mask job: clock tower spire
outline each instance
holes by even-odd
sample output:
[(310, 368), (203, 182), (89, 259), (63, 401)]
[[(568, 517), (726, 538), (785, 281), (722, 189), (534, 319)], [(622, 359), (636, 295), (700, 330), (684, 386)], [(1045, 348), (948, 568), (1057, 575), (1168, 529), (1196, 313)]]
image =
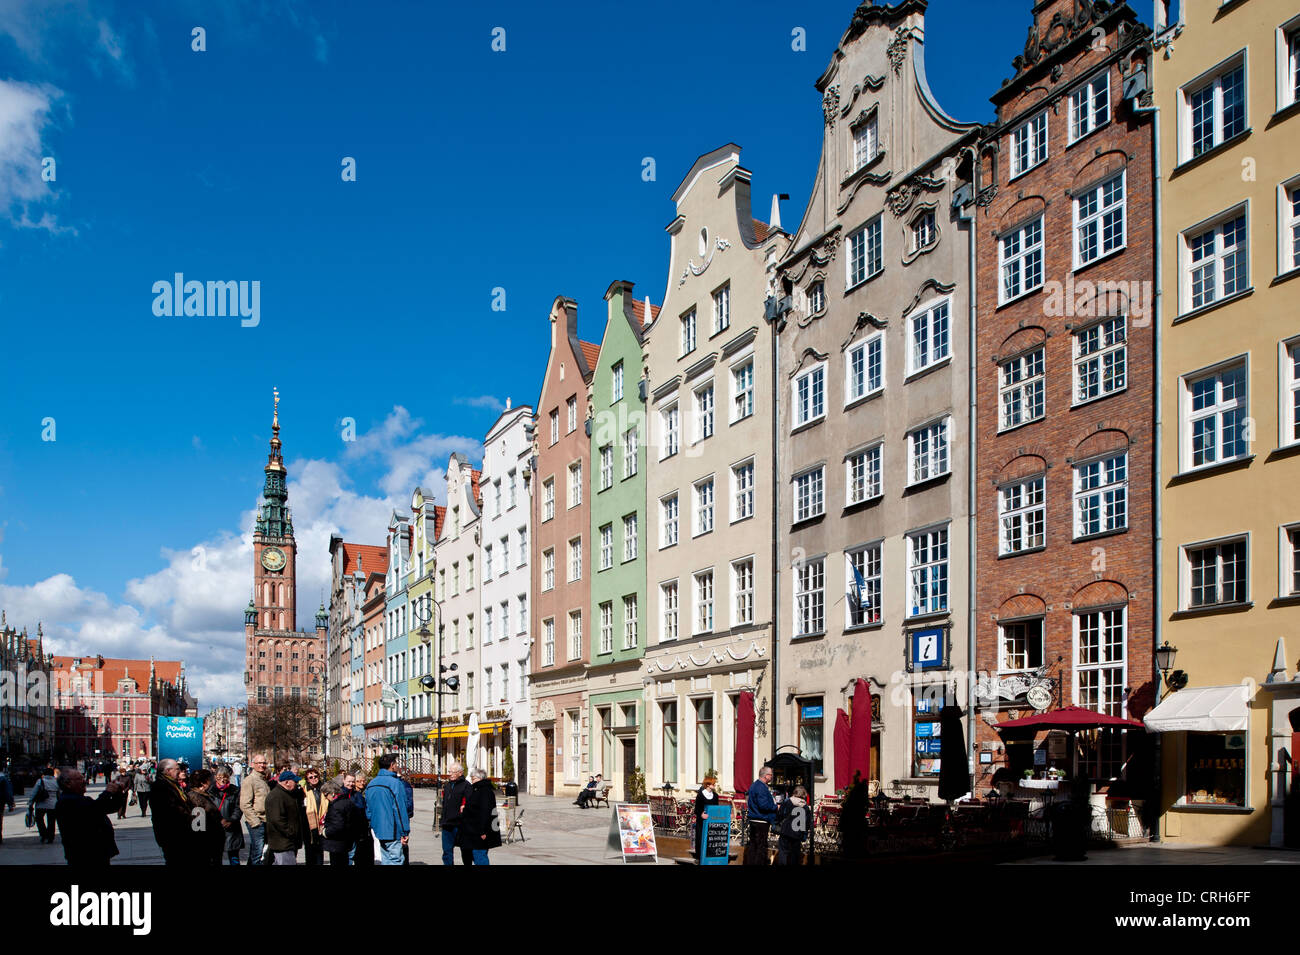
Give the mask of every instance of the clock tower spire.
[(271, 440), (260, 506), (254, 528), (254, 593), (255, 629), (269, 631), (296, 631), (296, 547), (291, 514), (287, 501), (287, 471), (283, 462), (278, 413), (279, 393), (275, 388)]

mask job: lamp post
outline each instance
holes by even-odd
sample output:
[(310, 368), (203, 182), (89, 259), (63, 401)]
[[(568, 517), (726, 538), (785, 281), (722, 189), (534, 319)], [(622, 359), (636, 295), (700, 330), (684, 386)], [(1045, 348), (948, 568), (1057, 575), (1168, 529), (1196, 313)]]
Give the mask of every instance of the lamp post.
[(1172, 669), (1178, 651), (1177, 647), (1171, 646), (1166, 638), (1163, 643), (1155, 652), (1155, 658), (1156, 664), (1161, 673), (1163, 686), (1171, 692), (1184, 688), (1190, 680), (1186, 671), (1180, 669), (1176, 670)]
[[(460, 679), (454, 675), (443, 677), (444, 673), (455, 671), (458, 666), (453, 662), (448, 668), (442, 665), (442, 654), (444, 626), (441, 620), (442, 614), (441, 603), (429, 594), (427, 599), (438, 611), (439, 620), (437, 654), (438, 676), (436, 680), (432, 674), (425, 674), (419, 681), (425, 692), (431, 692), (437, 695), (436, 721), (437, 729), (435, 767), (435, 778), (440, 775), (442, 767), (443, 738), (442, 733), (442, 696), (446, 693), (457, 693)], [(432, 634), (427, 625), (433, 617), (433, 612), (416, 602), (413, 613), (421, 626), (418, 634), (424, 644), (429, 644)], [(447, 691), (440, 688), (443, 684), (447, 686)]]

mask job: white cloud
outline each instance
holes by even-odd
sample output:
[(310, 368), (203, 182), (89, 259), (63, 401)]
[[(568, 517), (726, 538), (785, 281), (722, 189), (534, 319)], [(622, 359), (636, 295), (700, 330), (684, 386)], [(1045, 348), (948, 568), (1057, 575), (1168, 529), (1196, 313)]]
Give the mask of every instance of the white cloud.
[(54, 201), (54, 192), (42, 175), (44, 151), (42, 145), (43, 135), (50, 123), (52, 108), (61, 95), (60, 91), (50, 86), (40, 86), (0, 79), (0, 214), (19, 227), (58, 230), (57, 222), (51, 212), (38, 208)]
[(505, 410), (505, 403), (498, 398), (490, 395), (484, 395), (476, 397), (464, 397), (455, 399), (455, 404), (478, 408), (485, 408), (499, 412)]

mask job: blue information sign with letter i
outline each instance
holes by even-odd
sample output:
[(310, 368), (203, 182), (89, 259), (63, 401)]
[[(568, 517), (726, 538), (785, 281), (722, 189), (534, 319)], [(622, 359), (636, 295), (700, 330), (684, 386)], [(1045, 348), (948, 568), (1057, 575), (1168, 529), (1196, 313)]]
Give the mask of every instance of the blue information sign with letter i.
[(942, 668), (945, 664), (945, 649), (944, 630), (940, 628), (930, 628), (912, 632), (912, 659), (914, 668), (923, 670), (927, 669)]

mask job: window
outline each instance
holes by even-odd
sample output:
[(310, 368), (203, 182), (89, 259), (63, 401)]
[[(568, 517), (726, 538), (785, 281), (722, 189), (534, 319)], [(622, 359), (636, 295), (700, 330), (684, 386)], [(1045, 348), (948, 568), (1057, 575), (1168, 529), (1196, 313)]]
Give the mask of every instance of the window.
[(542, 517), (543, 521), (548, 521), (554, 518), (555, 492), (554, 478), (549, 478), (544, 481), (543, 488), (543, 498)]
[(948, 607), (948, 532), (946, 528), (920, 532), (908, 535), (908, 563), (910, 583), (909, 617), (946, 611)]
[(731, 421), (736, 422), (752, 415), (754, 411), (754, 365), (752, 359), (731, 369), (732, 383), (732, 406)]
[(713, 334), (717, 334), (727, 329), (730, 323), (730, 287), (728, 283), (713, 293), (712, 297), (713, 305)]
[[(519, 557), (518, 566), (522, 567), (527, 565), (528, 559), (528, 534), (527, 527), (520, 527), (518, 531), (519, 545)], [(503, 547), (503, 560), (508, 566), (509, 560), (509, 555), (508, 546)], [(503, 541), (508, 541), (508, 538), (503, 538)]]
[(1048, 150), (1047, 139), (1047, 116), (1045, 111), (1033, 117), (1015, 129), (1011, 135), (1011, 177), (1015, 178), (1046, 159)]
[(877, 391), (883, 387), (883, 351), (884, 343), (883, 334), (878, 334), (849, 348), (846, 357), (846, 403), (850, 403)]
[(694, 574), (694, 594), (695, 598), (694, 633), (707, 633), (713, 631), (714, 621), (714, 578), (713, 569)]
[[(521, 594), (517, 597), (518, 611), (518, 633), (522, 635), (527, 633), (528, 629), (528, 599), (526, 594)], [(503, 628), (508, 624), (508, 610), (503, 610)], [(508, 604), (503, 602), (503, 606), (508, 608)]]
[(568, 541), (569, 557), (569, 582), (581, 580), (582, 576), (582, 542), (581, 537), (577, 537)]
[(1007, 485), (999, 489), (999, 554), (1006, 555), (1043, 547), (1045, 543), (1045, 477), (1041, 475)]
[(912, 245), (912, 251), (917, 252), (929, 247), (936, 239), (937, 235), (935, 213), (931, 210), (922, 213), (914, 220), (911, 227)]
[(491, 544), (484, 546), (484, 581), (492, 580), (493, 572), (493, 549)]
[(821, 312), (825, 307), (825, 289), (824, 282), (820, 281), (815, 281), (809, 288), (808, 294), (809, 310), (809, 315), (815, 315)]
[(1127, 453), (1121, 453), (1074, 466), (1074, 536), (1078, 538), (1122, 529), (1127, 526)]
[(613, 476), (613, 447), (608, 445), (600, 448), (600, 485), (602, 490), (607, 489), (612, 486)]
[(660, 500), (660, 521), (661, 533), (660, 544), (661, 548), (675, 545), (678, 540), (678, 528), (679, 500), (678, 495), (675, 493)]
[[(459, 594), (459, 563), (453, 563), (452, 568), (452, 595), (455, 596)], [(405, 631), (404, 620), (403, 622), (403, 631)]]
[(714, 431), (714, 391), (712, 381), (694, 392), (696, 426), (695, 431), (695, 441), (701, 441), (713, 435)]
[(754, 516), (754, 461), (752, 459), (731, 467), (732, 483), (732, 498), (731, 521), (733, 522)]
[(1280, 252), (1279, 273), (1300, 269), (1300, 183), (1292, 183), (1282, 187), (1279, 215), (1279, 230)]
[(911, 329), (909, 357), (909, 373), (916, 373), (950, 357), (949, 314), (949, 300), (945, 299), (928, 308), (924, 308), (915, 313), (910, 320)]
[(873, 116), (853, 129), (853, 171), (861, 169), (877, 156), (879, 146), (877, 117)]
[(571, 433), (575, 431), (577, 427), (577, 401), (576, 396), (571, 396), (567, 402), (567, 433)]
[(513, 468), (508, 473), (509, 497), (509, 507), (512, 508), (517, 505), (517, 495), (516, 472)]
[(1043, 261), (1043, 216), (1039, 217), (1001, 236), (999, 240), (999, 257), (1001, 280), (999, 291), (999, 305), (1007, 302), (1040, 287), (1043, 283), (1044, 270)]
[(1246, 289), (1249, 282), (1247, 228), (1246, 215), (1242, 212), (1194, 234), (1185, 234), (1185, 267), (1183, 273), (1184, 304), (1189, 303), (1191, 309), (1199, 308)]
[(634, 427), (623, 434), (623, 479), (636, 475), (638, 471), (639, 439), (638, 430)]
[(660, 632), (660, 641), (669, 641), (677, 639), (678, 633), (678, 582), (674, 580), (660, 585), (660, 601), (662, 614)]
[(1300, 100), (1300, 25), (1293, 25), (1288, 29), (1279, 30), (1282, 47), (1279, 63), (1282, 70), (1279, 107), (1291, 105)]
[(550, 413), (549, 417), (550, 421), (550, 445), (555, 445), (559, 439), (559, 414), (558, 409), (554, 409)]
[(696, 346), (696, 310), (692, 308), (680, 318), (681, 334), (681, 355), (685, 356), (694, 350)]
[(1184, 548), (1185, 575), (1187, 589), (1184, 610), (1245, 602), (1247, 598), (1247, 558), (1245, 537), (1206, 545), (1192, 545)]
[(661, 705), (662, 727), (662, 761), (664, 778), (665, 782), (676, 781), (678, 774), (678, 735), (677, 706), (676, 702), (666, 702)]
[(794, 426), (798, 427), (825, 416), (825, 364), (817, 366), (798, 376), (794, 384)]
[(1123, 247), (1126, 242), (1125, 207), (1125, 173), (1120, 174), (1076, 196), (1073, 205), (1075, 230), (1074, 265), (1078, 268)]
[(1124, 709), (1126, 626), (1126, 612), (1124, 608), (1118, 608), (1081, 613), (1074, 616), (1076, 632), (1075, 695), (1076, 705), (1111, 716), (1122, 717)]
[(581, 658), (583, 650), (582, 637), (582, 611), (573, 611), (568, 614), (569, 626), (569, 659), (573, 660)]
[(914, 484), (929, 480), (949, 473), (948, 438), (948, 417), (908, 433), (910, 483)]
[(1285, 446), (1300, 442), (1300, 340), (1283, 344), (1281, 397), (1283, 406), (1281, 417), (1281, 444)]
[(712, 476), (694, 485), (695, 503), (694, 537), (712, 531), (714, 526), (714, 482)]
[(825, 631), (824, 608), (824, 558), (808, 559), (795, 566), (795, 637), (821, 633)]
[(675, 401), (671, 406), (664, 409), (660, 413), (662, 440), (662, 451), (661, 460), (677, 453), (679, 446), (679, 408)]
[(799, 699), (799, 739), (800, 755), (812, 762), (813, 773), (820, 775), (823, 771), (823, 703), (822, 698)]
[(1183, 425), (1182, 436), (1184, 469), (1191, 469), (1242, 458), (1247, 455), (1246, 427), (1248, 406), (1245, 362), (1240, 362), (1200, 376), (1185, 378), (1183, 384)]
[(1001, 364), (999, 389), (1000, 401), (999, 430), (1006, 430), (1042, 418), (1045, 412), (1044, 401), (1045, 376), (1044, 371), (1044, 349), (1040, 347)]
[(850, 454), (846, 459), (846, 505), (854, 505), (882, 495), (882, 455), (883, 445), (878, 444), (869, 448)]
[(504, 576), (508, 571), (510, 560), (509, 538), (508, 535), (499, 539), (503, 567), (502, 576)]
[(1107, 319), (1073, 333), (1074, 366), (1074, 400), (1076, 404), (1118, 392), (1126, 388), (1126, 318), (1121, 316)]
[(754, 562), (752, 558), (732, 562), (732, 591), (735, 598), (732, 625), (739, 626), (754, 623)]
[(600, 569), (603, 570), (609, 569), (612, 565), (613, 553), (613, 533), (611, 524), (605, 524), (600, 529)]
[(554, 623), (554, 619), (548, 619), (543, 621), (543, 636), (542, 655), (543, 653), (542, 666), (548, 666), (553, 665), (555, 660)]
[(1044, 666), (1043, 619), (1037, 619), (1004, 623), (999, 625), (999, 672), (1027, 671)]
[(503, 511), (503, 506), (502, 489), (500, 480), (493, 481), (495, 508), (496, 517), (500, 517)]
[(1109, 122), (1109, 72), (1102, 72), (1070, 94), (1069, 115), (1070, 132), (1069, 137), (1071, 143), (1085, 136)]
[(624, 365), (622, 361), (617, 361), (612, 368), (612, 401), (617, 402), (623, 399), (624, 395)]
[(581, 727), (580, 710), (566, 711), (566, 719), (569, 730), (569, 779), (580, 780), (581, 758)]
[(846, 288), (852, 288), (882, 270), (882, 217), (878, 216), (848, 237), (848, 254), (846, 258)]
[(568, 507), (571, 508), (580, 505), (582, 501), (583, 484), (582, 475), (582, 462), (576, 462), (569, 467), (569, 482)]
[(600, 605), (601, 620), (600, 625), (600, 653), (611, 653), (613, 649), (613, 607), (612, 602), (605, 602)]
[(1185, 804), (1204, 804), (1246, 806), (1246, 735), (1227, 733), (1186, 733), (1186, 787)]
[(1182, 123), (1184, 130), (1182, 157), (1185, 161), (1200, 155), (1246, 129), (1245, 64), (1239, 60), (1236, 64), (1198, 87), (1184, 90), (1183, 97)]
[(624, 618), (624, 630), (623, 649), (635, 649), (638, 644), (638, 617), (637, 594), (623, 596)]
[(702, 780), (714, 768), (713, 698), (703, 698), (695, 701), (696, 730), (696, 778)]
[(485, 646), (493, 642), (493, 630), (494, 618), (493, 609), (489, 607), (483, 610), (484, 618), (483, 642)]
[(474, 587), (474, 560), (472, 555), (467, 556), (466, 579), (466, 589), (471, 591)]
[(623, 516), (623, 561), (629, 561), (637, 559), (639, 550), (638, 543), (638, 517), (636, 513)]
[(551, 591), (554, 587), (554, 553), (553, 549), (548, 549), (543, 552), (543, 578), (542, 587), (543, 591)]
[(846, 628), (879, 623), (882, 618), (881, 596), (882, 578), (881, 543), (846, 551)]
[(794, 523), (804, 521), (824, 514), (824, 467), (820, 467), (794, 478)]
[(484, 684), (483, 703), (486, 705), (496, 702), (496, 698), (493, 694), (493, 672), (491, 667), (485, 667), (484, 672)]

